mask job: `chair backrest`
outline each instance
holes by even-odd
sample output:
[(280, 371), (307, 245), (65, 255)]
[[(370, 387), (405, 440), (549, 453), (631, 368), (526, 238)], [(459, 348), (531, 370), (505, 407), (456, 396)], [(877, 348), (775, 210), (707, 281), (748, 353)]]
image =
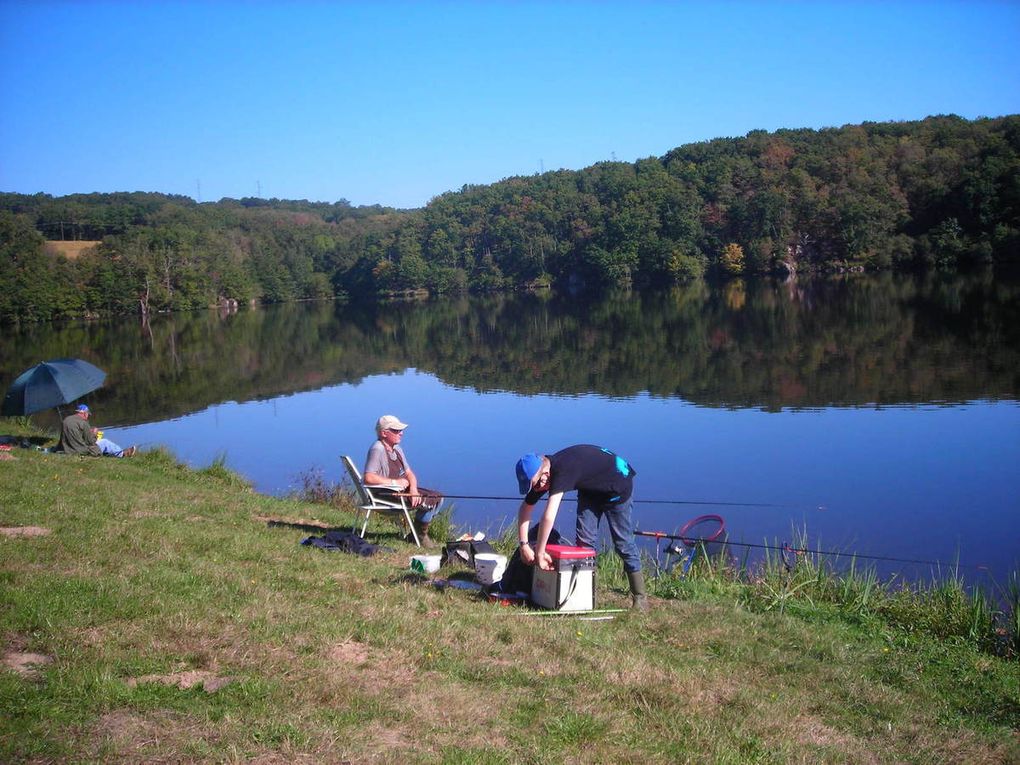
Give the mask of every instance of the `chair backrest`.
[(363, 506), (373, 506), (377, 508), (401, 508), (404, 504), (397, 498), (381, 498), (376, 496), (369, 487), (365, 485), (361, 475), (350, 456), (344, 454), (341, 458), (349, 475), (357, 493), (359, 501)]
[(341, 459), (345, 467), (358, 495), (359, 502), (364, 505), (374, 504), (373, 499), (364, 486), (361, 475), (349, 455), (343, 455)]

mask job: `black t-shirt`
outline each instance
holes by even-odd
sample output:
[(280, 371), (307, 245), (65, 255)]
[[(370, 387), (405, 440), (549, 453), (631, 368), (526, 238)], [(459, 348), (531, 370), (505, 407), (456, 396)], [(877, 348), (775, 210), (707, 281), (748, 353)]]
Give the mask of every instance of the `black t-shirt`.
[[(631, 495), (633, 488), (633, 476), (637, 473), (624, 459), (605, 449), (592, 445), (574, 445), (548, 456), (550, 463), (550, 479), (548, 491), (552, 494), (576, 490), (580, 493), (595, 495), (602, 501), (618, 503), (626, 501)], [(525, 496), (525, 503), (535, 505), (545, 492), (532, 490)]]

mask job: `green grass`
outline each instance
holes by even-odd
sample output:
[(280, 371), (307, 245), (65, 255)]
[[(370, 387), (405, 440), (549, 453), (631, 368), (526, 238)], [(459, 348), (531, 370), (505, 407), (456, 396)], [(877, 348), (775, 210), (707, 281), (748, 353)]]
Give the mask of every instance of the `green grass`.
[[(1016, 655), (983, 643), (988, 615), (952, 582), (939, 591), (888, 591), (863, 573), (850, 581), (807, 566), (746, 576), (717, 563), (651, 582), (654, 610), (599, 622), (531, 617), (454, 588), (438, 589), (408, 571), (410, 548), (386, 522), (373, 527), (371, 538), (397, 550), (365, 559), (300, 546), (306, 531), (266, 525), (264, 517), (281, 517), (339, 525), (351, 522), (342, 495), (329, 504), (260, 496), (219, 462), (201, 471), (188, 470), (165, 451), (146, 452), (130, 460), (74, 458), (15, 448), (13, 460), (0, 462), (0, 526), (49, 528), (49, 536), (0, 537), (0, 637), (5, 655), (36, 653), (52, 658), (31, 677), (0, 669), (0, 762), (399, 762), (403, 763), (696, 762), (1004, 762), (1020, 760), (1020, 695)], [(599, 556), (599, 606), (625, 607), (627, 581), (613, 556)], [(0, 421), (0, 433), (27, 435), (24, 424)], [(183, 680), (229, 681), (213, 693)]]

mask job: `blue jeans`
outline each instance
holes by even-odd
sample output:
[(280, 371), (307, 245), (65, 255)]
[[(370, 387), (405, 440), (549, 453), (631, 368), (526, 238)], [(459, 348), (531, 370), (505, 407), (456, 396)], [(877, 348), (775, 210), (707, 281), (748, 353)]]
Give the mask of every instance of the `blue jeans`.
[(106, 438), (101, 438), (96, 442), (101, 451), (104, 456), (113, 456), (117, 457), (121, 456), (123, 450), (117, 444)]
[(615, 550), (623, 561), (624, 569), (627, 573), (641, 571), (641, 562), (634, 538), (632, 516), (633, 500), (629, 498), (623, 503), (613, 504), (600, 501), (596, 498), (582, 492), (578, 492), (578, 501), (576, 531), (577, 546), (596, 548), (599, 522), (604, 515), (607, 519)]
[(442, 494), (431, 489), (419, 487), (418, 491), (422, 496), (422, 502), (415, 510), (415, 519), (422, 523), (430, 523), (443, 503), (444, 498)]

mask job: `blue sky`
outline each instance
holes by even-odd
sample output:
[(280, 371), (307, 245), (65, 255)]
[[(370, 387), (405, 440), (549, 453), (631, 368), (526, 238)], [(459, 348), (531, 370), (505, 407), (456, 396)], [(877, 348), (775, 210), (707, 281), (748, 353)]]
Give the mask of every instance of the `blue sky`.
[(687, 143), (763, 129), (837, 126), (865, 121), (911, 120), (949, 112), (969, 118), (1020, 113), (1020, 2), (418, 2), (126, 2), (0, 0), (0, 191), (61, 195), (78, 192), (151, 191), (189, 195), (202, 201), (255, 196), (415, 207), (450, 189), (558, 168), (579, 169), (602, 160), (634, 161)]

